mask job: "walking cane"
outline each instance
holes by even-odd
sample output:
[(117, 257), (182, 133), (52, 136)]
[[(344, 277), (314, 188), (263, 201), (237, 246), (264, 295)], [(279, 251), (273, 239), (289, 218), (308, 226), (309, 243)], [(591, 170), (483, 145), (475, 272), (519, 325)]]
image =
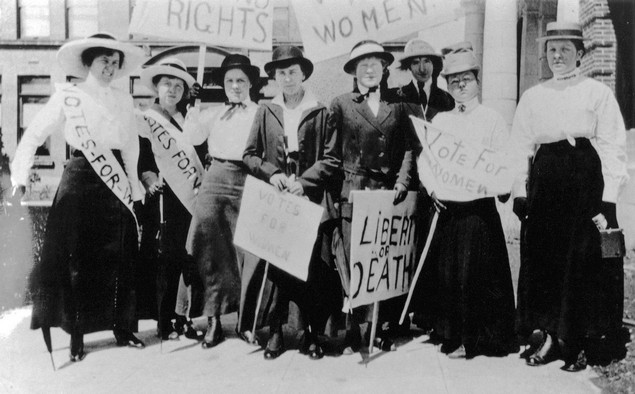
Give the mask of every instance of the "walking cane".
[(50, 327), (44, 327), (44, 325), (41, 329), (46, 346), (49, 353), (52, 365), (54, 371), (56, 371), (56, 368), (54, 360), (52, 354), (52, 345), (51, 338)]
[(423, 252), (419, 260), (417, 269), (411, 283), (407, 299), (404, 306), (400, 319), (399, 324), (403, 324), (403, 322), (407, 313), (408, 309), (418, 278), (420, 274), (432, 240), (436, 227), (439, 215), (439, 212), (435, 210), (435, 211), (431, 225), (426, 241)]
[(250, 338), (250, 342), (253, 342), (255, 335), (257, 326), (258, 316), (261, 304), (265, 286), (267, 278), (268, 272), (269, 263), (270, 262), (266, 261), (265, 266), (263, 277), (256, 306), (253, 326), (252, 333), (252, 338)]

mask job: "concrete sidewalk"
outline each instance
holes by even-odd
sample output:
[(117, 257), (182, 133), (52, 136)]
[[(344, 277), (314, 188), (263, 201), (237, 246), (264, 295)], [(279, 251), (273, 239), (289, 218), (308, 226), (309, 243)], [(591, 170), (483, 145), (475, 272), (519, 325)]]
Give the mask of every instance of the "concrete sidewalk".
[[(328, 356), (315, 362), (292, 348), (275, 360), (264, 361), (262, 349), (252, 347), (236, 338), (234, 332), (235, 314), (222, 318), (227, 339), (214, 349), (202, 350), (198, 341), (182, 338), (178, 341), (166, 341), (161, 345), (155, 336), (156, 322), (149, 320), (141, 321), (139, 337), (148, 345), (144, 350), (117, 347), (111, 332), (94, 333), (85, 337), (87, 356), (82, 362), (72, 363), (68, 361), (69, 336), (60, 329), (52, 329), (53, 355), (58, 370), (54, 372), (40, 332), (30, 330), (30, 307), (9, 311), (0, 318), (0, 392), (17, 393), (87, 392), (96, 393), (156, 393), (201, 390), (216, 393), (340, 393), (344, 392), (385, 393), (599, 393), (600, 389), (592, 383), (599, 377), (590, 369), (573, 374), (560, 371), (561, 360), (542, 367), (530, 368), (516, 354), (503, 358), (478, 357), (471, 360), (451, 360), (439, 351), (439, 347), (425, 342), (428, 336), (420, 335), (399, 344), (395, 352), (375, 352), (364, 362), (360, 354), (349, 356)], [(284, 338), (291, 345), (297, 337)], [(199, 327), (206, 322), (197, 320)]]

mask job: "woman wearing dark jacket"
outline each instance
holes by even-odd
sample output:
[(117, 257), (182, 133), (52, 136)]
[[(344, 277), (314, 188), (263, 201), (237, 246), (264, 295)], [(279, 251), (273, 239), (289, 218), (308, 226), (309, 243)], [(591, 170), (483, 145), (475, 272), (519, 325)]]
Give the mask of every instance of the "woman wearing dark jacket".
[[(342, 233), (345, 259), (350, 258), (351, 205), (348, 201), (349, 192), (356, 190), (395, 189), (395, 204), (403, 201), (416, 173), (415, 159), (413, 147), (414, 134), (404, 103), (387, 101), (380, 85), (386, 69), (395, 58), (374, 41), (362, 41), (352, 49), (350, 59), (344, 66), (344, 71), (357, 77), (357, 91), (336, 97), (331, 104), (331, 116), (329, 126), (332, 133), (338, 133), (342, 155), (342, 167), (344, 178), (341, 185), (340, 204), (342, 224)], [(359, 325), (370, 318), (366, 314), (373, 309), (366, 307), (360, 307), (355, 310), (350, 328), (347, 332), (345, 353), (357, 352), (361, 346), (361, 334)], [(391, 349), (391, 342), (380, 331), (379, 340), (382, 349)], [(349, 266), (343, 263), (344, 269)]]
[(325, 212), (310, 263), (308, 281), (304, 282), (275, 267), (270, 266), (269, 277), (274, 284), (274, 299), (269, 318), (270, 336), (264, 352), (265, 359), (274, 359), (283, 352), (282, 325), (291, 299), (298, 305), (306, 326), (300, 350), (314, 360), (323, 357), (323, 351), (318, 342), (317, 334), (322, 329), (328, 314), (330, 294), (335, 293), (328, 288), (337, 289), (337, 282), (331, 286), (334, 271), (329, 268), (330, 250), (321, 243), (330, 237), (324, 233), (330, 219), (335, 219), (331, 195), (337, 181), (339, 158), (336, 132), (327, 130), (329, 115), (327, 109), (302, 84), (312, 73), (313, 65), (296, 46), (280, 46), (273, 52), (272, 61), (265, 65), (266, 73), (277, 82), (282, 91), (270, 102), (261, 106), (256, 114), (243, 159), (252, 174), (274, 186), (279, 190), (306, 197), (313, 202), (325, 206)]

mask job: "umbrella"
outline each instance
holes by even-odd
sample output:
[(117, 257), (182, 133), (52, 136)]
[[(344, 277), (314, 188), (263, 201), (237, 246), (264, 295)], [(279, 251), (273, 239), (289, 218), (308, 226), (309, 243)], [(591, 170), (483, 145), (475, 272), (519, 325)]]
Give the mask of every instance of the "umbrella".
[(51, 338), (50, 327), (42, 327), (41, 329), (46, 346), (49, 353), (54, 372), (56, 369), (54, 361), (52, 354), (52, 343)]

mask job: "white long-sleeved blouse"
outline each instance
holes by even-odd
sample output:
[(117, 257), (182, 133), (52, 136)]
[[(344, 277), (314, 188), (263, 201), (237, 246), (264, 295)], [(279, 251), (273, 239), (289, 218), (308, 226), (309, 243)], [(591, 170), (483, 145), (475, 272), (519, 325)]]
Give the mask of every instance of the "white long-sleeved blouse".
[[(102, 148), (121, 151), (124, 167), (131, 186), (132, 198), (136, 201), (141, 200), (143, 196), (137, 173), (137, 165), (139, 153), (139, 147), (134, 110), (133, 99), (129, 94), (114, 88), (100, 86), (96, 80), (89, 75), (86, 81), (76, 86), (92, 97), (98, 105), (105, 107), (106, 111), (85, 111), (86, 122), (91, 128), (91, 136)], [(71, 147), (81, 150), (81, 145), (70, 124), (66, 122), (66, 117), (63, 107), (64, 95), (58, 91), (53, 94), (43, 108), (35, 117), (26, 130), (18, 146), (13, 160), (11, 164), (11, 179), (13, 185), (26, 185), (28, 181), (29, 171), (33, 164), (35, 151), (45, 142), (46, 138), (56, 132), (63, 130), (65, 140)]]
[(226, 112), (231, 108), (228, 104), (213, 107), (200, 111), (196, 108), (190, 108), (186, 116), (183, 128), (183, 135), (187, 142), (193, 145), (199, 145), (207, 140), (208, 146), (208, 151), (211, 156), (227, 160), (242, 161), (243, 154), (255, 115), (259, 106), (248, 99), (243, 102), (246, 108), (237, 108), (231, 117), (221, 119)]
[(531, 88), (524, 93), (517, 108), (513, 122), (510, 149), (519, 160), (519, 172), (514, 185), (514, 197), (526, 196), (527, 157), (536, 153), (540, 145), (568, 139), (572, 145), (576, 137), (588, 138), (596, 150), (601, 160), (604, 182), (603, 201), (616, 203), (621, 188), (628, 180), (627, 167), (625, 125), (617, 102), (610, 88), (598, 81), (581, 76), (576, 72), (560, 77), (556, 77)]

